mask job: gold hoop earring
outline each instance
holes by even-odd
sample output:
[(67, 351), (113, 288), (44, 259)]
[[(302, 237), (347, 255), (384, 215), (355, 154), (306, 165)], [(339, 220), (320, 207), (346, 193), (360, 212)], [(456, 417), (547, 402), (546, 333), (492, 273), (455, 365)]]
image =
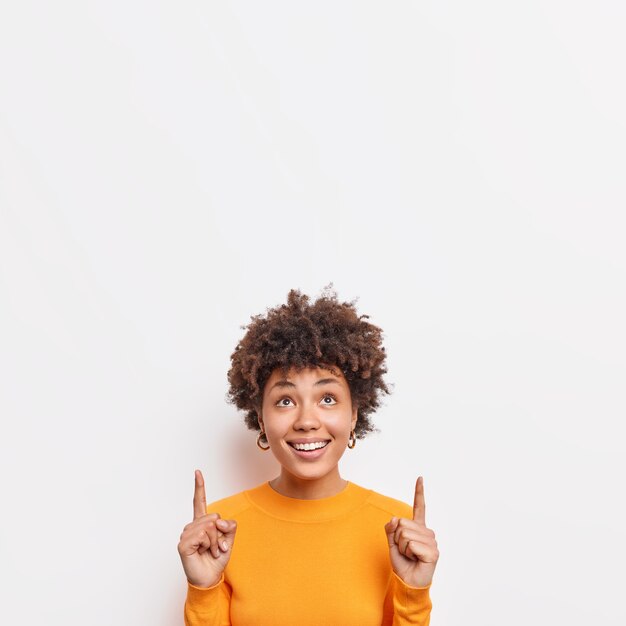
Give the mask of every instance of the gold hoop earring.
[[(356, 443), (355, 431), (353, 429), (350, 434), (350, 437), (348, 441), (348, 448), (352, 449), (355, 447)], [(352, 444), (351, 446), (351, 442), (352, 440)]]
[[(269, 443), (267, 442), (267, 438), (265, 432), (261, 431), (257, 438), (256, 443), (257, 445), (260, 449), (265, 451), (269, 449), (270, 447)], [(265, 436), (265, 440), (268, 444), (267, 447), (262, 446), (261, 443), (261, 439), (264, 435)]]

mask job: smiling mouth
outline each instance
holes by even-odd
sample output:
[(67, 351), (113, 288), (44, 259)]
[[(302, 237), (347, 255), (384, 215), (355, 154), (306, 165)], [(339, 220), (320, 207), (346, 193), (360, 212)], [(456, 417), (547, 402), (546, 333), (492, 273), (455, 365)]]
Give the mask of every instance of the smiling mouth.
[(289, 446), (291, 446), (295, 450), (299, 452), (311, 452), (315, 451), (320, 450), (326, 447), (330, 441), (324, 441), (322, 442), (318, 442), (311, 444), (298, 444), (290, 442), (287, 442)]
[(290, 447), (293, 451), (294, 455), (305, 461), (315, 461), (326, 454), (326, 449), (331, 441), (326, 441), (321, 448), (316, 448), (311, 446), (311, 449), (298, 450), (293, 444), (288, 442)]

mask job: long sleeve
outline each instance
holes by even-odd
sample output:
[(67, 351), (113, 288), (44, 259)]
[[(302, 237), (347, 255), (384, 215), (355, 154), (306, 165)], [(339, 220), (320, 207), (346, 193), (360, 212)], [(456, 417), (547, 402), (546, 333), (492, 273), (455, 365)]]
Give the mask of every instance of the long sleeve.
[(319, 626), (323, 624), (340, 624), (344, 626), (429, 626), (431, 607), (429, 586), (421, 588), (408, 586), (392, 571), (385, 525), (391, 517), (410, 517), (413, 513), (410, 505), (351, 483), (340, 494), (318, 499), (298, 499), (285, 496), (275, 491), (267, 481), (256, 487), (212, 503), (206, 509), (219, 513), (222, 518), (237, 520), (237, 530), (230, 559), (219, 582), (206, 589), (188, 584), (184, 613), (184, 626)]
[(429, 593), (431, 585), (420, 588), (407, 585), (392, 571), (391, 579), (384, 607), (383, 626), (429, 626), (432, 604)]
[(222, 573), (220, 581), (210, 588), (199, 588), (188, 582), (187, 596), (184, 609), (184, 620), (185, 626), (231, 626), (230, 615), (230, 606), (231, 590)]

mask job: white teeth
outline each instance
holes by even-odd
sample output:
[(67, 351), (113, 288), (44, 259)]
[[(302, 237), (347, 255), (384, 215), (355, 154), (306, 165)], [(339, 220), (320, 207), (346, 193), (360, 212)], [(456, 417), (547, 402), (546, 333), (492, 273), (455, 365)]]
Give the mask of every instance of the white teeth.
[(292, 446), (298, 450), (312, 450), (321, 448), (326, 446), (328, 442), (319, 442), (315, 443), (310, 443), (305, 444), (293, 443)]

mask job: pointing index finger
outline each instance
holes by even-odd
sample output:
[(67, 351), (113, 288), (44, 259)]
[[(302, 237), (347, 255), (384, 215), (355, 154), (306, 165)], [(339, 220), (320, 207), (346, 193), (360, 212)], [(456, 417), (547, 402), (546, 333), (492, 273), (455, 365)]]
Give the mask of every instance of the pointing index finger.
[(195, 470), (195, 488), (193, 501), (194, 515), (194, 520), (202, 516), (206, 515), (206, 497), (203, 477), (200, 470)]
[(419, 476), (416, 482), (415, 489), (413, 509), (413, 520), (425, 526), (425, 503), (424, 494), (423, 477)]

